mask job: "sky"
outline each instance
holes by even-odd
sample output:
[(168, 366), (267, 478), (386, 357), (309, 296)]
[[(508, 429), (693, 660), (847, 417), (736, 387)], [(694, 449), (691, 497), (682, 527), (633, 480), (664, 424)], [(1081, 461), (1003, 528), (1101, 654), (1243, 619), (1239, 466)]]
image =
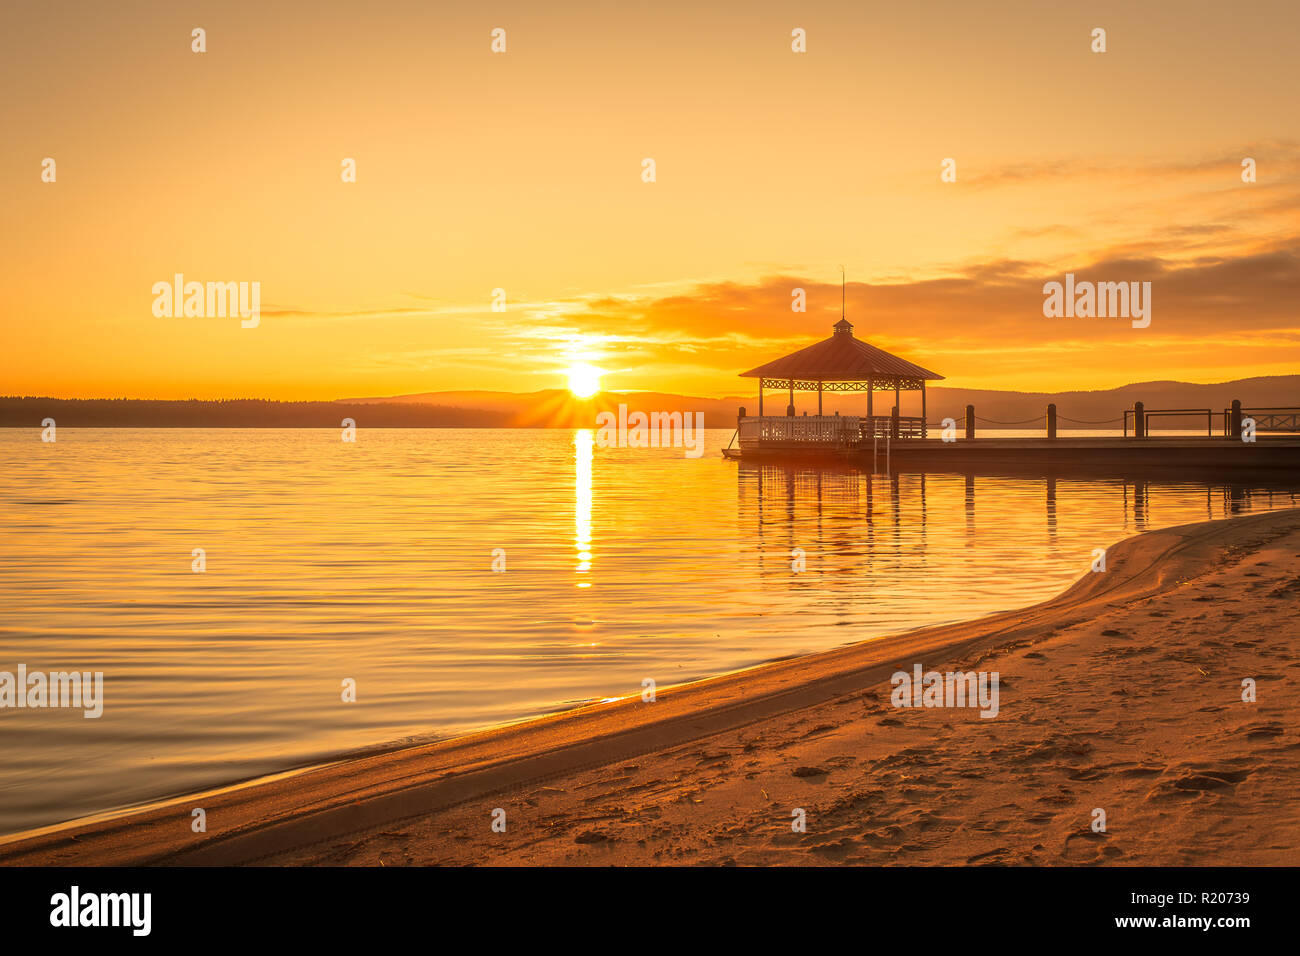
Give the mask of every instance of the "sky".
[[(1297, 371), (1300, 350), (1300, 6), (1290, 2), (690, 3), (376, 3), (58, 2), (8, 2), (0, 11), (0, 394), (75, 397), (325, 399), (463, 389), (526, 391), (563, 386), (573, 365), (598, 366), (604, 387), (722, 397), (753, 391), (737, 374), (826, 336), (841, 313), (841, 266), (854, 334), (946, 376), (945, 386), (1046, 391), (1103, 388), (1158, 379), (1210, 382)], [(1045, 318), (1043, 285), (1069, 274), (1088, 281), (1151, 282), (1151, 325), (1139, 329), (1123, 318)], [(190, 281), (259, 282), (262, 313), (255, 329), (225, 316), (155, 316), (153, 286), (180, 273)], [(805, 289), (807, 312), (791, 310), (793, 289)], [(1256, 160), (1256, 182), (1242, 182), (1244, 158)], [(194, 28), (205, 30), (206, 53), (192, 52)], [(806, 31), (806, 53), (791, 50), (794, 29)], [(1106, 52), (1093, 52), (1093, 29), (1106, 30)], [(505, 53), (492, 52), (493, 29), (505, 30)], [(44, 159), (55, 159), (55, 182), (42, 181)], [(955, 161), (955, 182), (941, 180), (943, 160)], [(355, 159), (355, 183), (340, 174)]]

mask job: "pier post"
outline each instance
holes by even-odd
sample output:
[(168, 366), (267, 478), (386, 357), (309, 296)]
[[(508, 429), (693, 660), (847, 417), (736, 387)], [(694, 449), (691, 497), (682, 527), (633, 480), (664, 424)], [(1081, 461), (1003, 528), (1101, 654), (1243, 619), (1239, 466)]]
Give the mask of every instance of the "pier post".
[(1049, 403), (1047, 407), (1047, 439), (1055, 439), (1057, 436), (1057, 406), (1053, 403)]
[(974, 439), (975, 435), (975, 422), (974, 405), (967, 404), (965, 412), (965, 435), (966, 439)]
[(1144, 416), (1144, 403), (1140, 401), (1136, 401), (1134, 405), (1134, 437), (1140, 439), (1146, 437), (1145, 421)]
[(1243, 417), (1241, 401), (1234, 398), (1231, 404), (1230, 431), (1230, 436), (1234, 439), (1241, 439), (1241, 434)]

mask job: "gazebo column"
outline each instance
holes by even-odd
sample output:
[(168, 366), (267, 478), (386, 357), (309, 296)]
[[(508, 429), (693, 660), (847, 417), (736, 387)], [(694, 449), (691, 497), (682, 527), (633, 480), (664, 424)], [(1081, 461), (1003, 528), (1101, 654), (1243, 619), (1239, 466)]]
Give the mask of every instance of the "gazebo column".
[(821, 417), (823, 413), (822, 394), (822, 388), (823, 384), (821, 380), (818, 380), (818, 416)]
[(921, 381), (921, 410), (922, 424), (921, 429), (922, 433), (921, 437), (926, 438), (926, 384), (924, 378)]
[(793, 394), (794, 390), (793, 385), (793, 378), (788, 380), (789, 390), (789, 402), (786, 413), (788, 417), (795, 417), (795, 409), (793, 399)]
[(764, 380), (760, 377), (760, 382), (758, 398), (758, 415), (761, 419), (763, 415), (763, 388)]
[(871, 418), (874, 414), (873, 408), (874, 386), (874, 380), (869, 375), (868, 380), (868, 417)]
[(896, 376), (895, 381), (895, 403), (894, 407), (901, 416), (900, 389), (900, 381)]

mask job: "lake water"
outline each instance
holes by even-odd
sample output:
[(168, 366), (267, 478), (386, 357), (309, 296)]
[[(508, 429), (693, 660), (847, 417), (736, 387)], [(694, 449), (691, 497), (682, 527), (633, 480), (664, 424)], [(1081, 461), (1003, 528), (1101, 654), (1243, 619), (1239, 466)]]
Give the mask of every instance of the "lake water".
[[(362, 430), (351, 445), (335, 430), (60, 429), (56, 443), (42, 443), (39, 430), (0, 429), (0, 671), (103, 671), (104, 716), (89, 720), (73, 709), (0, 709), (0, 833), (39, 826), (384, 744), (451, 735), (596, 699), (639, 694), (645, 677), (663, 686), (769, 660), (1028, 604), (1057, 594), (1087, 570), (1093, 550), (1140, 531), (1248, 511), (1296, 505), (1294, 490), (1184, 483), (901, 476), (741, 466), (718, 455), (732, 430), (709, 431), (705, 456), (686, 459), (681, 450), (593, 448), (593, 433), (552, 430)], [(356, 703), (341, 701), (343, 680), (356, 680)], [(194, 549), (204, 550), (206, 571), (192, 571)], [(802, 549), (805, 571), (792, 571), (792, 550)], [(495, 549), (504, 553), (505, 572), (492, 571)]]

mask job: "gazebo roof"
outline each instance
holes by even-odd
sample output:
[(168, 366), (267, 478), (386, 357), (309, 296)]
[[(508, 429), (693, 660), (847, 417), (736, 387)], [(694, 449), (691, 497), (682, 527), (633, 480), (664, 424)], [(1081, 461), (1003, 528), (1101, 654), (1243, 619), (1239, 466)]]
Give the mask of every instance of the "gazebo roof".
[(834, 334), (829, 338), (741, 374), (745, 377), (831, 381), (854, 381), (902, 379), (940, 380), (944, 377), (855, 338), (852, 333), (853, 326), (844, 318), (834, 325)]

